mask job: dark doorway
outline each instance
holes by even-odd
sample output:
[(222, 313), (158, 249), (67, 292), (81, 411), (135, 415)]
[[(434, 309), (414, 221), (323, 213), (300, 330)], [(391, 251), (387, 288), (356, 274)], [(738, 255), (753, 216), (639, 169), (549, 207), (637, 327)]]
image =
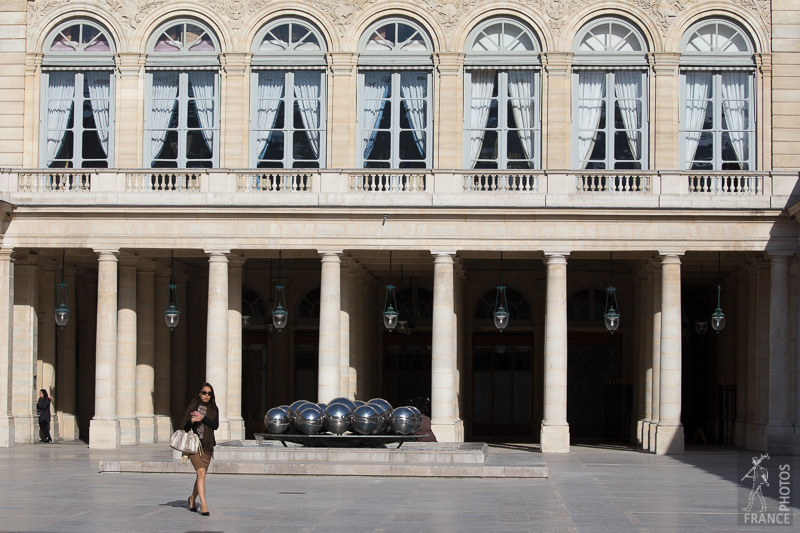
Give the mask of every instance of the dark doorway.
[(384, 377), (384, 397), (394, 407), (412, 404), (412, 400), (416, 398), (430, 398), (431, 392), (431, 335), (401, 335), (394, 333), (386, 333), (383, 339), (384, 361), (383, 371)]

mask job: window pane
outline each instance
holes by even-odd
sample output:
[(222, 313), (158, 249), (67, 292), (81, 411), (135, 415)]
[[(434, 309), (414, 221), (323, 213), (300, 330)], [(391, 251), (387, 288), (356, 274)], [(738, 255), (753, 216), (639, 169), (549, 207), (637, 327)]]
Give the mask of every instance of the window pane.
[(266, 160), (283, 160), (284, 154), (284, 133), (280, 131), (272, 131), (269, 135), (265, 152), (261, 159)]
[(83, 132), (82, 139), (82, 159), (105, 159), (106, 155), (101, 145), (97, 132), (98, 131), (89, 130)]
[(641, 153), (640, 136), (638, 132), (633, 132), (619, 131), (614, 134), (614, 158), (617, 160), (627, 161), (628, 160), (636, 160), (639, 158), (633, 155)]
[(375, 30), (366, 46), (366, 50), (378, 52), (379, 51), (389, 51), (396, 45), (395, 34), (395, 24), (387, 24)]
[(730, 162), (741, 163), (749, 160), (749, 137), (747, 132), (722, 132), (722, 158), (723, 162)]
[(404, 160), (419, 160), (425, 158), (425, 147), (426, 139), (425, 132), (421, 131), (404, 131), (400, 133), (400, 144), (399, 148), (400, 152), (400, 158)]
[(294, 106), (294, 128), (298, 129), (313, 128), (314, 126), (319, 124), (320, 110), (320, 104), (319, 100), (296, 100)]
[(88, 52), (110, 52), (110, 47), (107, 38), (97, 29), (87, 25), (83, 25), (83, 37), (82, 42), (87, 45), (84, 50)]
[(212, 158), (213, 136), (213, 132), (207, 131), (189, 130), (186, 135), (187, 159), (208, 159)]
[(703, 132), (700, 137), (695, 155), (694, 160), (699, 161), (713, 161), (713, 134), (710, 132)]
[(293, 158), (299, 160), (315, 160), (318, 158), (311, 146), (307, 133), (302, 131), (296, 131), (293, 136), (294, 140), (293, 145)]
[(213, 43), (209, 34), (199, 26), (188, 24), (186, 26), (186, 38), (185, 45), (190, 52), (209, 51), (214, 51), (215, 49)]
[(178, 156), (178, 134), (174, 130), (166, 132), (157, 130), (152, 133), (153, 142), (164, 137), (165, 137), (161, 150), (153, 159), (166, 160), (175, 160)]
[(375, 132), (373, 148), (367, 159), (375, 161), (376, 160), (389, 160), (391, 155), (391, 134), (387, 131), (378, 131), (380, 132)]

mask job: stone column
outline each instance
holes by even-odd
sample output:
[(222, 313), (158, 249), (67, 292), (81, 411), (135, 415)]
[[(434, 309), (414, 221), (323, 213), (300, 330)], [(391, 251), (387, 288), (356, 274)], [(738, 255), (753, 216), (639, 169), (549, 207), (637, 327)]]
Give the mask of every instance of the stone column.
[[(653, 354), (654, 342), (653, 328), (655, 322), (653, 316), (655, 312), (654, 301), (654, 269), (650, 263), (645, 266), (645, 278), (643, 282), (645, 291), (645, 302), (642, 320), (643, 325), (644, 359), (644, 378), (645, 382), (644, 399), (644, 419), (641, 430), (642, 447), (645, 451), (650, 449), (650, 427), (652, 423), (653, 373)], [(660, 325), (660, 315), (658, 321)]]
[(682, 377), (681, 373), (682, 363), (681, 293), (680, 258), (678, 254), (662, 254), (662, 314), (659, 407), (659, 418), (656, 434), (656, 453), (660, 455), (667, 454), (684, 454), (684, 431), (680, 420), (681, 410)]
[(245, 436), (245, 427), (241, 412), (242, 400), (242, 267), (246, 259), (238, 256), (230, 256), (229, 261), (228, 319), (228, 418), (230, 426), (230, 440), (243, 440)]
[(207, 325), (206, 381), (214, 387), (216, 401), (219, 412), (219, 429), (214, 433), (218, 441), (230, 441), (230, 427), (228, 419), (228, 272), (228, 251), (206, 251), (209, 258), (209, 271)]
[(120, 425), (116, 416), (117, 360), (117, 304), (118, 250), (95, 250), (98, 254), (97, 307), (96, 333), (95, 408), (89, 431), (90, 436), (89, 443), (90, 448), (99, 449), (117, 449), (120, 444)]
[(646, 274), (642, 268), (635, 277), (636, 316), (634, 317), (635, 339), (636, 347), (634, 381), (634, 404), (636, 411), (635, 444), (641, 446), (643, 442), (643, 427), (647, 424), (646, 415), (645, 397), (647, 393), (646, 376), (646, 343), (645, 332), (647, 294), (649, 290)]
[(13, 313), (14, 291), (14, 261), (12, 257), (13, 249), (3, 246), (0, 250), (0, 448), (6, 448), (13, 447), (15, 440), (14, 420), (11, 411), (11, 397), (13, 369), (12, 365), (13, 349)]
[(79, 440), (80, 436), (77, 403), (77, 334), (79, 318), (85, 311), (82, 307), (79, 309), (76, 288), (77, 278), (74, 268), (67, 268), (65, 275), (67, 298), (71, 313), (70, 318), (66, 326), (62, 329), (55, 327), (54, 318), (49, 322), (57, 334), (57, 383), (59, 434), (60, 440), (73, 441)]
[[(352, 148), (357, 142), (356, 137), (357, 109), (355, 96), (358, 92), (357, 83), (357, 70), (358, 54), (347, 52), (330, 52), (328, 56), (330, 71), (328, 96), (328, 140), (330, 168), (354, 168), (357, 151)], [(324, 401), (321, 397), (318, 401)]]
[(370, 331), (367, 325), (366, 309), (365, 300), (368, 289), (365, 285), (369, 283), (363, 267), (358, 266), (355, 275), (353, 290), (351, 301), (354, 309), (353, 318), (353, 329), (356, 333), (351, 344), (353, 351), (351, 355), (351, 366), (353, 370), (350, 382), (354, 398), (363, 399), (366, 388), (365, 359), (368, 352), (366, 348), (367, 336), (365, 332)]
[(650, 100), (653, 104), (653, 114), (650, 118), (651, 139), (658, 139), (658, 143), (653, 143), (655, 150), (651, 160), (654, 161), (654, 168), (664, 168), (673, 169), (678, 168), (679, 161), (678, 138), (676, 134), (678, 130), (680, 112), (679, 101), (679, 67), (680, 54), (671, 52), (658, 52), (649, 54), (652, 67), (653, 79), (650, 90)]
[(431, 427), (438, 440), (444, 442), (456, 442), (463, 431), (463, 423), (458, 417), (458, 412), (455, 400), (455, 386), (454, 377), (456, 373), (457, 349), (455, 342), (455, 334), (454, 265), (453, 257), (456, 252), (434, 252), (434, 264), (432, 328)]
[(770, 411), (769, 401), (770, 397), (769, 385), (770, 375), (769, 369), (770, 359), (770, 341), (769, 337), (770, 331), (771, 309), (769, 298), (771, 290), (770, 273), (770, 266), (767, 261), (761, 260), (757, 262), (758, 282), (757, 298), (755, 306), (757, 310), (756, 331), (756, 358), (757, 394), (755, 398), (756, 408), (756, 450), (763, 450), (768, 448), (767, 435), (767, 425), (769, 421)]
[(736, 331), (736, 414), (734, 436), (734, 445), (743, 449), (746, 445), (746, 435), (748, 399), (748, 383), (750, 379), (747, 368), (748, 362), (748, 348), (749, 318), (746, 311), (749, 307), (748, 300), (748, 285), (749, 281), (746, 269), (736, 273), (736, 307), (737, 311), (734, 320)]
[(155, 285), (155, 264), (150, 263), (140, 266), (137, 276), (137, 287), (136, 291), (137, 307), (137, 361), (135, 377), (136, 385), (136, 394), (135, 409), (139, 427), (140, 443), (152, 443), (157, 442), (157, 431), (155, 415), (155, 347), (154, 343), (155, 327), (155, 312), (154, 307)]
[(543, 64), (545, 72), (543, 79), (543, 95), (542, 107), (543, 111), (542, 131), (547, 133), (542, 138), (543, 168), (549, 168), (566, 169), (571, 167), (570, 149), (564, 149), (572, 144), (570, 128), (572, 53), (550, 52), (543, 54)]
[(115, 168), (136, 168), (141, 165), (143, 156), (144, 107), (140, 104), (144, 99), (144, 67), (146, 60), (146, 54), (119, 52), (116, 57), (118, 75), (116, 81), (117, 114), (115, 124)]
[(340, 368), (341, 304), (341, 251), (320, 251), (321, 258), (321, 272), (320, 303), (318, 393), (317, 402), (327, 402), (336, 397), (340, 396)]
[(434, 164), (434, 168), (462, 168), (462, 143), (463, 139), (462, 130), (464, 80), (462, 74), (465, 54), (458, 52), (438, 52), (433, 55), (434, 61), (438, 75), (438, 83), (434, 83), (434, 100), (436, 104), (434, 108), (436, 129), (434, 155), (437, 160)]
[(788, 260), (792, 253), (770, 253), (771, 266), (770, 279), (770, 288), (769, 359), (768, 406), (767, 443), (769, 452), (781, 455), (791, 455), (793, 449), (794, 429), (792, 425), (792, 403), (790, 351), (789, 337), (790, 331), (790, 321)]
[(37, 314), (38, 294), (38, 268), (34, 258), (24, 257), (17, 260), (15, 269), (13, 356), (12, 395), (12, 414), (15, 420), (15, 438), (17, 443), (31, 444), (38, 441), (38, 421), (35, 406), (39, 388), (34, 380), (38, 347), (38, 318)]
[(116, 405), (120, 428), (120, 445), (138, 445), (140, 441), (140, 430), (136, 414), (137, 318), (137, 265), (138, 259), (134, 256), (122, 254), (119, 259), (118, 314), (117, 347), (117, 372)]
[(346, 258), (342, 263), (340, 285), (341, 303), (339, 365), (339, 395), (343, 397), (353, 399), (353, 393), (350, 386), (350, 375), (351, 371), (350, 350), (351, 304), (351, 292), (352, 288), (351, 267), (351, 258)]
[(755, 262), (744, 267), (747, 278), (747, 305), (742, 309), (742, 313), (747, 315), (747, 319), (751, 325), (748, 329), (747, 354), (747, 371), (748, 379), (746, 384), (748, 401), (746, 412), (746, 420), (745, 447), (749, 450), (760, 450), (757, 446), (757, 416), (759, 381), (757, 371), (757, 346), (758, 334), (757, 329), (759, 325), (758, 318), (758, 270)]
[(42, 262), (39, 278), (37, 282), (39, 286), (37, 307), (38, 323), (38, 341), (36, 369), (36, 398), (38, 398), (38, 390), (43, 388), (47, 390), (51, 400), (51, 436), (54, 441), (58, 441), (60, 437), (59, 413), (61, 409), (62, 390), (60, 386), (62, 381), (59, 375), (61, 364), (56, 369), (56, 364), (58, 360), (56, 334), (59, 329), (55, 322), (56, 280), (55, 273), (55, 264), (51, 261), (47, 260)]
[(250, 168), (248, 161), (248, 146), (250, 110), (250, 62), (251, 54), (228, 52), (219, 55), (222, 66), (221, 73), (220, 103), (222, 115), (225, 119), (225, 127), (220, 130), (220, 159), (222, 168)]
[(153, 324), (154, 358), (154, 413), (156, 421), (156, 442), (167, 442), (173, 430), (172, 428), (170, 404), (171, 362), (171, 332), (164, 319), (164, 312), (168, 304), (169, 285), (170, 273), (162, 267), (155, 272), (154, 287)]
[(547, 287), (546, 293), (545, 340), (544, 367), (544, 418), (542, 422), (540, 437), (541, 449), (543, 453), (569, 453), (570, 437), (567, 416), (567, 253), (545, 253)]
[(652, 335), (651, 340), (652, 346), (651, 351), (652, 355), (651, 400), (651, 408), (648, 444), (649, 451), (656, 452), (656, 433), (660, 412), (661, 350), (662, 308), (662, 282), (663, 272), (660, 264), (654, 263), (652, 291), (653, 295), (652, 302), (652, 325), (650, 329)]

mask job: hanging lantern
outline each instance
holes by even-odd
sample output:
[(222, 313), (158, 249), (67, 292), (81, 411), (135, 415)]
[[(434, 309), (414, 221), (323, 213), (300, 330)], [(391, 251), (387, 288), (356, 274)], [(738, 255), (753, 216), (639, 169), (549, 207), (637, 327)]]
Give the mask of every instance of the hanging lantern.
[[(272, 314), (273, 325), (278, 332), (281, 332), (288, 322), (288, 313), (285, 300), (285, 285), (276, 285)], [(278, 279), (281, 280), (281, 274), (282, 260), (281, 253), (279, 250), (279, 274)]]
[(610, 272), (609, 286), (606, 290), (606, 298), (605, 311), (603, 315), (606, 329), (611, 332), (612, 335), (618, 329), (620, 321), (620, 315), (618, 311), (618, 304), (616, 294), (616, 290), (613, 284), (613, 252), (610, 252), (610, 265), (609, 274)]
[(168, 305), (164, 313), (165, 323), (170, 329), (170, 331), (174, 331), (174, 328), (178, 325), (180, 317), (180, 310), (178, 304), (177, 286), (174, 282), (174, 250), (171, 257), (171, 275), (169, 284)]
[(506, 288), (502, 283), (503, 271), (503, 256), (501, 251), (500, 256), (500, 282), (496, 289), (496, 300), (493, 312), (493, 318), (495, 327), (501, 332), (507, 327), (509, 320), (508, 306)]
[(721, 251), (718, 255), (718, 272), (717, 295), (717, 306), (711, 317), (711, 323), (712, 327), (717, 333), (717, 334), (725, 328), (725, 322), (726, 324), (725, 315), (721, 308), (721, 286), (720, 282), (721, 270)]
[(55, 323), (62, 329), (68, 324), (70, 311), (68, 306), (67, 295), (67, 285), (64, 281), (65, 259), (65, 250), (62, 250), (62, 257), (61, 282), (58, 286), (58, 291), (55, 312)]
[(386, 289), (384, 309), (382, 313), (383, 321), (385, 328), (390, 331), (394, 330), (398, 323), (398, 316), (395, 288), (391, 283), (392, 281), (392, 253), (390, 250), (390, 264), (389, 283), (386, 287)]

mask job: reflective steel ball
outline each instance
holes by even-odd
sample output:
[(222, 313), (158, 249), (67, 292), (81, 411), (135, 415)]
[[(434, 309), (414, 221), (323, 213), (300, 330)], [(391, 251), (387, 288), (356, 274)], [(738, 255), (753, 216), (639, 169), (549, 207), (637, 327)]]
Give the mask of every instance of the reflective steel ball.
[(298, 409), (303, 405), (310, 403), (306, 400), (297, 400), (290, 405), (287, 412), (290, 419), (294, 420)]
[(356, 408), (352, 415), (351, 423), (351, 427), (354, 432), (363, 435), (373, 434), (380, 425), (382, 416), (378, 409), (374, 406), (367, 404)]
[(415, 419), (414, 429), (413, 429), (412, 433), (416, 433), (420, 429), (422, 422), (422, 415), (420, 411), (417, 407), (411, 406), (405, 406), (409, 409), (414, 413)]
[(323, 426), (324, 419), (322, 410), (315, 404), (307, 403), (307, 404), (300, 406), (295, 415), (294, 426), (301, 432), (307, 435), (311, 435), (319, 433)]
[(416, 424), (415, 420), (416, 418), (414, 412), (407, 407), (399, 407), (393, 410), (391, 420), (392, 428), (395, 433), (403, 435), (408, 435), (413, 433)]
[(290, 420), (286, 409), (282, 407), (276, 407), (276, 408), (269, 409), (264, 418), (264, 423), (269, 433), (278, 434), (285, 432), (290, 427)]
[(353, 414), (351, 410), (343, 403), (332, 403), (328, 405), (324, 411), (324, 428), (331, 433), (340, 435), (346, 432), (350, 429), (351, 421)]
[(356, 407), (355, 403), (351, 400), (345, 397), (337, 397), (328, 402), (328, 405), (337, 404), (345, 404), (352, 413)]

